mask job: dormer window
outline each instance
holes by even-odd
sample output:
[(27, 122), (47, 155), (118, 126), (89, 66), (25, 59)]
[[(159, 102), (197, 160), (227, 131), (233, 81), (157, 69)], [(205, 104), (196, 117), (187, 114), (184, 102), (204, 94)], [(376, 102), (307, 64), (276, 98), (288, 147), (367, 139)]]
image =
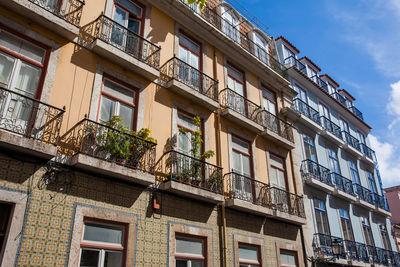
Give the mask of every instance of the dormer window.
[(222, 6), (221, 9), (222, 18), (223, 18), (221, 26), (222, 26), (222, 31), (230, 38), (236, 42), (239, 42), (240, 40), (239, 30), (238, 29), (239, 21), (238, 17), (234, 14), (231, 8), (226, 6)]
[(286, 58), (287, 59), (290, 57), (295, 58), (295, 53), (288, 48), (287, 46), (283, 45), (283, 53), (285, 61), (286, 62), (287, 62)]
[(307, 73), (310, 78), (311, 78), (317, 75), (317, 71), (312, 68), (307, 64)]
[(268, 65), (269, 61), (268, 54), (268, 43), (259, 33), (255, 32), (254, 31), (255, 54), (259, 60)]

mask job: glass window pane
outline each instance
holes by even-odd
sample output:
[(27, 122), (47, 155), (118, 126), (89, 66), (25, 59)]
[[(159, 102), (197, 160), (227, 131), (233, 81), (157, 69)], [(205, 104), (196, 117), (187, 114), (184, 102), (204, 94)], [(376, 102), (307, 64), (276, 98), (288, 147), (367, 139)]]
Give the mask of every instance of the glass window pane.
[(109, 98), (103, 95), (101, 100), (100, 115), (100, 121), (102, 122), (106, 122), (110, 120), (114, 114), (115, 106), (115, 102)]
[(97, 267), (98, 265), (100, 253), (101, 252), (96, 250), (82, 249), (81, 254), (80, 266), (83, 267)]
[(238, 71), (235, 69), (229, 66), (228, 65), (227, 70), (229, 75), (234, 77), (238, 80), (242, 82), (243, 82), (243, 74), (239, 71)]
[(104, 262), (104, 267), (121, 267), (122, 265), (122, 261), (123, 253), (120, 251), (105, 251)]
[(23, 41), (21, 47), (20, 53), (26, 57), (38, 62), (43, 63), (44, 56), (45, 52), (45, 50), (39, 47), (25, 41)]
[(126, 0), (115, 0), (115, 1), (123, 6), (131, 12), (137, 16), (140, 17), (142, 16), (142, 9), (134, 3), (132, 1)]
[(0, 31), (0, 46), (2, 46), (12, 51), (22, 55), (35, 61), (42, 63), (44, 58), (45, 50), (37, 46), (23, 40), (13, 35), (3, 31)]
[(195, 125), (193, 122), (193, 118), (186, 115), (182, 113), (178, 113), (178, 124), (193, 131), (196, 131), (200, 129), (200, 127)]
[(176, 240), (176, 253), (182, 254), (203, 255), (203, 244), (202, 240), (189, 239), (187, 238), (177, 237)]
[(12, 70), (14, 65), (15, 59), (4, 54), (0, 53), (0, 83), (3, 85), (8, 86), (11, 76)]
[(122, 227), (95, 224), (91, 223), (85, 223), (85, 226), (83, 239), (87, 241), (91, 241), (104, 242), (109, 243), (122, 244), (123, 231)]
[[(131, 16), (130, 15), (127, 28), (131, 31), (137, 34), (140, 34), (140, 21), (136, 19)], [(133, 35), (132, 38), (134, 38)]]
[(124, 87), (116, 83), (112, 82), (108, 80), (104, 80), (104, 82), (103, 91), (110, 94), (114, 97), (118, 99), (120, 99), (126, 102), (134, 104), (135, 96), (135, 92)]
[(281, 265), (290, 266), (296, 266), (296, 262), (295, 255), (287, 253), (282, 253), (281, 251)]
[(279, 168), (284, 169), (283, 163), (283, 159), (280, 158), (271, 154), (270, 155), (271, 165), (273, 165)]
[(176, 267), (185, 267), (189, 266), (188, 264), (188, 260), (178, 259), (176, 259)]
[(184, 134), (179, 132), (178, 135), (178, 148), (179, 152), (181, 152), (185, 154), (189, 154), (191, 145), (190, 147), (191, 134), (189, 133)]
[(38, 85), (41, 69), (37, 67), (21, 62), (21, 66), (18, 75), (16, 85), (16, 89), (20, 90), (20, 93), (22, 93), (30, 97), (35, 97)]
[(258, 262), (258, 249), (254, 247), (243, 246), (239, 246), (239, 260), (245, 260)]
[(132, 129), (133, 119), (133, 115), (134, 111), (132, 107), (122, 104), (120, 104), (120, 106), (119, 115), (127, 128), (131, 130)]
[(179, 37), (179, 42), (188, 48), (196, 53), (200, 54), (200, 49), (199, 45), (198, 45), (189, 39), (184, 36), (185, 35), (180, 34)]
[(203, 267), (204, 265), (202, 260), (191, 260), (191, 267)]
[(241, 154), (237, 152), (233, 151), (232, 153), (233, 163), (233, 167), (232, 165), (233, 170), (239, 173), (240, 174), (242, 174), (241, 158)]
[(243, 167), (243, 174), (249, 177), (251, 176), (250, 159), (248, 156), (242, 155)]
[(237, 138), (233, 137), (232, 138), (232, 144), (233, 148), (234, 148), (249, 154), (249, 147), (248, 143), (245, 142)]

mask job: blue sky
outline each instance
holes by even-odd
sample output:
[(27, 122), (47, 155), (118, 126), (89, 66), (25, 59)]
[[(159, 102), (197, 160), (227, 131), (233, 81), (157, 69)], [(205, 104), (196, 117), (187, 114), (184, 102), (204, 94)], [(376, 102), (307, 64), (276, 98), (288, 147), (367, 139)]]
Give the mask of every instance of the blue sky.
[(400, 0), (280, 0), (276, 1), (254, 0), (236, 0), (241, 3), (260, 20), (269, 27), (270, 34), (276, 37), (282, 35), (295, 45), (301, 52), (312, 60), (322, 69), (322, 73), (327, 73), (356, 98), (355, 105), (363, 112), (365, 120), (373, 127), (370, 137), (371, 145), (376, 151), (383, 181), (385, 187), (400, 184), (400, 127)]

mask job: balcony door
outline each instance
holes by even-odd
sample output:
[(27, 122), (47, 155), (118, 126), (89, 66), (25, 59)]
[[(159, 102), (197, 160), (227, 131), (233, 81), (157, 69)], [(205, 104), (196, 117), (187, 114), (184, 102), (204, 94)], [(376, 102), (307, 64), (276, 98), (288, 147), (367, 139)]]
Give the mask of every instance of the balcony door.
[(320, 101), (319, 105), (320, 113), (321, 117), (322, 116), (329, 120), (330, 120), (330, 115), (328, 107), (324, 104), (323, 105)]
[(239, 21), (238, 17), (234, 14), (231, 8), (226, 6), (222, 6), (221, 13), (222, 11), (222, 22), (221, 27), (222, 25), (222, 31), (230, 38), (236, 42), (240, 42), (240, 37), (239, 30), (236, 28), (239, 27)]
[[(318, 163), (316, 148), (314, 142), (313, 138), (312, 138), (308, 135), (304, 133), (303, 134), (303, 138), (304, 150), (306, 159), (310, 160), (316, 163)], [(318, 170), (314, 170), (317, 172), (318, 174)]]
[(252, 186), (253, 188), (252, 177), (251, 150), (249, 142), (243, 140), (236, 137), (232, 136), (232, 171), (239, 175), (234, 175), (234, 179), (231, 186), (236, 195), (241, 199), (249, 201), (253, 201)]
[(365, 241), (365, 244), (369, 246), (375, 246), (375, 244), (372, 232), (369, 221), (370, 220), (366, 217), (362, 217), (362, 223), (363, 233)]
[(259, 34), (260, 33), (254, 32), (255, 54), (256, 56), (259, 60), (268, 65), (269, 63), (269, 59), (267, 51), (268, 51), (268, 45), (267, 41)]
[(238, 70), (230, 65), (228, 65), (227, 68), (227, 84), (228, 88), (232, 90), (235, 93), (229, 93), (228, 100), (227, 98), (228, 104), (228, 106), (234, 110), (235, 111), (245, 116), (246, 116), (245, 99), (245, 84), (244, 73)]
[(271, 189), (271, 199), (273, 204), (280, 210), (289, 211), (289, 196), (286, 176), (285, 159), (276, 155), (269, 153), (270, 169), (269, 167), (270, 173), (269, 177)]
[(179, 33), (179, 59), (186, 64), (179, 62), (177, 67), (178, 72), (178, 76), (180, 80), (194, 88), (200, 91), (201, 83), (201, 76), (200, 72), (201, 60), (201, 47), (199, 43), (191, 39), (182, 33)]
[(316, 232), (320, 234), (326, 235), (330, 236), (329, 220), (328, 222), (327, 212), (325, 204), (325, 202), (320, 199), (314, 198), (313, 201), (314, 207), (315, 223), (316, 223), (315, 227)]
[(331, 172), (339, 174), (341, 174), (340, 167), (339, 168), (339, 163), (336, 150), (332, 149), (333, 148), (328, 148), (328, 152), (329, 162)]
[(14, 94), (4, 91), (0, 91), (0, 124), (12, 131), (27, 135), (33, 125), (28, 127), (29, 123), (37, 113), (38, 106), (34, 106), (34, 102), (28, 98), (40, 99), (40, 84), (44, 77), (46, 65), (46, 51), (45, 49), (5, 31), (0, 29), (0, 87), (8, 89), (21, 95)]
[(136, 57), (140, 55), (139, 53), (141, 44), (140, 39), (137, 35), (143, 35), (144, 7), (133, 1), (127, 0), (114, 0), (114, 7), (113, 11), (112, 18), (117, 24), (113, 24), (111, 30), (111, 43), (119, 47), (119, 48)]

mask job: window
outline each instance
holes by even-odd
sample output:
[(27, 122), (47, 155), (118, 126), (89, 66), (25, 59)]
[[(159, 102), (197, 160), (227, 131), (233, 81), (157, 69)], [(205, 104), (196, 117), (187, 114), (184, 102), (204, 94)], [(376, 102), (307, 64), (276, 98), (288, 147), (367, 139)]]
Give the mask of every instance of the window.
[(348, 210), (340, 208), (339, 207), (339, 211), (340, 217), (341, 225), (343, 233), (343, 239), (353, 241), (354, 239), (354, 237), (352, 229), (350, 217), (348, 211)]
[(320, 110), (320, 115), (330, 120), (330, 115), (329, 110), (327, 106), (321, 103), (320, 104), (319, 106)]
[(377, 190), (375, 181), (374, 176), (372, 172), (367, 170), (367, 172), (366, 170), (368, 180), (369, 188), (372, 193), (376, 193), (377, 195)]
[(326, 210), (325, 204), (322, 200), (315, 198), (314, 197), (313, 201), (315, 213), (316, 227), (317, 232), (323, 234), (330, 235), (329, 225)]
[(311, 137), (304, 133), (303, 134), (303, 139), (305, 155), (306, 159), (308, 159), (318, 163), (318, 161), (314, 141)]
[(191, 151), (192, 147), (191, 142), (192, 137), (192, 133), (199, 130), (201, 128), (193, 123), (193, 117), (195, 116), (191, 116), (185, 113), (181, 112), (178, 111), (178, 129), (183, 128), (189, 131), (185, 134), (184, 134), (178, 131), (177, 136), (178, 134), (178, 140), (177, 144), (179, 152), (192, 156), (192, 152)]
[(114, 116), (120, 116), (126, 127), (132, 130), (136, 129), (134, 123), (136, 119), (136, 91), (126, 86), (109, 79), (105, 78), (103, 81), (103, 85), (101, 97), (101, 102), (99, 112), (99, 121), (104, 122), (108, 121)]
[(382, 224), (379, 224), (379, 227), (381, 235), (383, 245), (384, 249), (389, 250), (391, 250), (391, 246), (389, 237), (386, 226), (384, 223), (380, 223)]
[(242, 71), (238, 70), (230, 65), (228, 65), (227, 68), (227, 73), (228, 75), (227, 80), (228, 88), (229, 88), (237, 93), (242, 96), (244, 96), (245, 90), (245, 83), (244, 74)]
[(375, 245), (374, 241), (373, 236), (370, 225), (369, 220), (367, 217), (362, 217), (362, 224), (363, 232), (366, 244), (371, 246), (375, 246)]
[(230, 38), (236, 42), (240, 42), (240, 33), (238, 29), (237, 28), (239, 25), (239, 20), (236, 15), (232, 12), (231, 8), (230, 8), (226, 6), (222, 6), (222, 11), (221, 9), (222, 15), (222, 31)]
[(192, 40), (182, 33), (179, 33), (179, 58), (184, 62), (192, 67), (191, 68), (184, 64), (178, 64), (178, 71), (179, 79), (192, 86), (196, 88), (200, 88), (200, 74), (198, 70), (202, 69), (201, 68), (201, 49), (200, 44)]
[(359, 131), (358, 132), (359, 140), (361, 144), (366, 144), (365, 135), (363, 134)]
[(271, 185), (279, 188), (285, 190), (287, 189), (286, 182), (286, 175), (285, 164), (284, 159), (271, 153), (269, 153), (270, 165), (270, 172), (271, 170), (270, 179), (270, 183)]
[(332, 149), (333, 148), (328, 148), (328, 153), (329, 161), (331, 172), (333, 172), (338, 174), (342, 173), (340, 171), (339, 163), (337, 155), (336, 150)]
[(347, 121), (346, 121), (342, 118), (341, 117), (342, 129), (343, 131), (347, 133), (350, 133), (349, 129), (349, 125), (348, 125)]
[(308, 104), (308, 101), (307, 94), (306, 90), (302, 88), (296, 84), (296, 88), (298, 92), (298, 98), (304, 102), (304, 103)]
[(292, 52), (289, 48), (284, 45), (283, 46), (284, 49), (283, 50), (285, 62), (287, 58), (291, 57), (295, 58), (295, 53)]
[[(317, 72), (312, 68), (308, 65), (307, 64), (307, 68), (309, 77), (312, 77), (317, 75)], [(314, 81), (316, 81), (315, 79), (314, 77)]]
[(267, 51), (268, 51), (268, 45), (267, 41), (259, 34), (260, 33), (254, 32), (255, 54), (256, 56), (259, 60), (268, 65), (269, 63), (269, 59)]
[(139, 35), (143, 35), (142, 28), (143, 30), (144, 16), (144, 7), (136, 2), (128, 0), (114, 0), (113, 20), (115, 21), (129, 30)]
[(248, 245), (246, 244), (240, 244), (239, 242), (239, 266), (242, 267), (250, 267), (261, 266), (260, 253), (259, 249), (260, 250), (259, 246)]
[(176, 263), (176, 267), (201, 267), (205, 266), (206, 258), (206, 245), (205, 238), (196, 238), (176, 235), (176, 239), (175, 258)]
[(281, 267), (294, 267), (298, 266), (297, 261), (297, 253), (295, 252), (283, 250), (281, 250), (280, 253), (280, 257)]
[(355, 162), (351, 160), (347, 161), (349, 162), (350, 173), (352, 178), (353, 183), (360, 185), (360, 180), (358, 170), (356, 163), (357, 162)]
[(11, 214), (12, 209), (12, 205), (4, 203), (0, 203), (0, 255), (3, 255), (3, 250), (5, 246), (5, 243), (9, 226), (9, 222)]
[(270, 113), (274, 115), (276, 115), (277, 111), (277, 106), (276, 97), (275, 93), (269, 90), (264, 87), (262, 87), (263, 103), (264, 109), (266, 110)]
[(250, 143), (236, 137), (232, 136), (232, 171), (238, 175), (234, 176), (234, 181), (232, 186), (236, 194), (244, 200), (252, 201), (252, 182), (251, 184), (252, 173), (251, 152)]
[(110, 267), (115, 267), (122, 266), (124, 262), (125, 246), (125, 226), (116, 224), (103, 223), (87, 221), (84, 224), (83, 234), (81, 242), (80, 262), (80, 266)]

